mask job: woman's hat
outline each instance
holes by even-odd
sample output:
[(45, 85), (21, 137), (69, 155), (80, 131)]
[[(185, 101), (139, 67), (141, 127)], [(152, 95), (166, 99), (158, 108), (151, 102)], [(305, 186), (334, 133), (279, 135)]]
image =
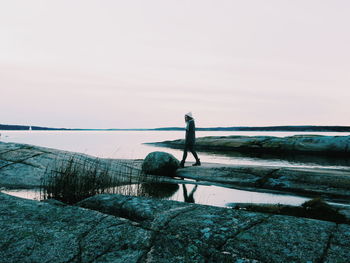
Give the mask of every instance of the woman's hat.
[(184, 115), (187, 116), (191, 118), (194, 118), (192, 116), (192, 112), (189, 112)]

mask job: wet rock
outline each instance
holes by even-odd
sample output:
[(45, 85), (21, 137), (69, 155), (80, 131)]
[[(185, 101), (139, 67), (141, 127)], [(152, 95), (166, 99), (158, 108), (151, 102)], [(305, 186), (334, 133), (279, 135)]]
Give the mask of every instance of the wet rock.
[(223, 184), (244, 189), (259, 189), (267, 191), (272, 190), (293, 193), (305, 194), (313, 196), (322, 196), (327, 198), (348, 201), (350, 197), (350, 169), (312, 168), (265, 166), (235, 165), (208, 165), (204, 164), (200, 167), (189, 167), (185, 169), (180, 169), (176, 172), (176, 176), (188, 179), (211, 182), (215, 184)]
[(348, 207), (340, 205), (335, 205), (327, 203), (318, 197), (313, 199), (305, 202), (300, 206), (296, 206), (277, 204), (263, 204), (241, 203), (231, 203), (226, 205), (235, 209), (243, 209), (247, 211), (256, 212), (268, 213), (273, 214), (286, 215), (299, 217), (316, 219), (325, 221), (332, 222), (339, 224), (350, 224), (350, 220), (345, 213), (349, 212)]
[(144, 160), (142, 164), (142, 169), (144, 173), (149, 174), (157, 175), (172, 176), (174, 175), (179, 166), (179, 161), (172, 155), (168, 153), (164, 152), (153, 152), (149, 154), (148, 154)]
[(277, 169), (274, 173), (274, 178), (268, 178), (263, 186), (268, 188), (300, 193), (311, 194), (315, 196), (325, 196), (329, 198), (344, 199), (349, 199), (350, 195), (350, 170), (348, 169), (315, 168), (288, 168)]

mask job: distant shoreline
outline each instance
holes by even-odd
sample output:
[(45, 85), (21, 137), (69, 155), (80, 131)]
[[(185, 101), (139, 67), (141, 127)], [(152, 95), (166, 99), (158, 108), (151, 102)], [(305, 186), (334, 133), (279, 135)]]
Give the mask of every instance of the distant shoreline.
[[(303, 126), (268, 126), (252, 127), (248, 126), (234, 127), (222, 127), (196, 128), (197, 131), (259, 131), (282, 132), (289, 132), (287, 131), (296, 132), (350, 132), (350, 126), (318, 126), (307, 125)], [(27, 130), (56, 131), (181, 131), (186, 130), (182, 127), (173, 127), (155, 128), (141, 129), (143, 128), (135, 129), (78, 129), (58, 128), (42, 127), (38, 126), (14, 125), (8, 125), (0, 124), (0, 130), (10, 130), (14, 131), (16, 130), (23, 131)]]

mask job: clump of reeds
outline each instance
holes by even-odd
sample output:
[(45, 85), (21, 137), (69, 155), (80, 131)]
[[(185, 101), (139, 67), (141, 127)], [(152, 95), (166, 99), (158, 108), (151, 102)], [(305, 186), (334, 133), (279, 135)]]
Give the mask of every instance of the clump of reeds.
[[(93, 195), (104, 193), (116, 193), (120, 189), (114, 186), (121, 185), (129, 185), (134, 182), (135, 174), (132, 167), (126, 167), (122, 169), (115, 170), (111, 169), (111, 164), (98, 158), (91, 158), (83, 156), (74, 156), (67, 158), (62, 158), (61, 160), (57, 160), (53, 166), (46, 169), (46, 172), (43, 178), (41, 190), (42, 194), (42, 199), (55, 199), (68, 204), (73, 204)], [(123, 190), (127, 189), (132, 190), (132, 188), (125, 187)]]
[(113, 194), (118, 194), (134, 196), (144, 196), (160, 198), (168, 198), (179, 189), (177, 185), (162, 184), (158, 183), (156, 178), (148, 178), (135, 163), (124, 161), (113, 161), (113, 165), (108, 160), (88, 157), (83, 155), (78, 155), (74, 156), (62, 157), (55, 161), (53, 165), (47, 168), (41, 184), (41, 199), (55, 199), (68, 204), (74, 204), (82, 200), (95, 195), (104, 193)]

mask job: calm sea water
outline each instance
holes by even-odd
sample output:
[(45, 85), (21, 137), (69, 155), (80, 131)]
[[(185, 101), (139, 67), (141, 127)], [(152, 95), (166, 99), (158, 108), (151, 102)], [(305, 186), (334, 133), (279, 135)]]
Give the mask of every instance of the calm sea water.
[[(183, 151), (179, 150), (152, 146), (143, 144), (149, 142), (157, 142), (167, 140), (181, 139), (185, 136), (183, 131), (1, 131), (1, 141), (8, 142), (22, 143), (88, 154), (94, 156), (106, 158), (141, 159), (145, 158), (147, 154), (153, 151), (165, 151), (173, 154), (176, 158), (181, 159)], [(173, 200), (184, 201), (190, 199), (195, 203), (212, 205), (217, 206), (225, 206), (229, 203), (275, 203), (295, 205), (299, 205), (309, 199), (299, 196), (266, 193), (247, 191), (214, 186), (210, 186), (178, 185), (168, 198)], [(250, 165), (294, 166), (307, 167), (343, 167), (350, 166), (350, 162), (346, 159), (314, 156), (306, 156), (294, 155), (283, 156), (244, 154), (236, 153), (226, 154), (208, 153), (198, 152), (202, 162), (207, 162), (227, 164)], [(284, 132), (197, 132), (197, 137), (210, 136), (222, 136), (237, 135), (254, 136), (261, 135), (282, 137), (303, 134), (335, 135), (344, 136), (350, 135), (350, 133), (306, 133)], [(13, 190), (4, 192), (17, 196), (32, 199), (40, 199), (40, 192), (33, 190)], [(193, 157), (189, 154), (188, 161), (194, 161)]]
[[(5, 142), (11, 142), (22, 143), (88, 154), (94, 156), (106, 158), (144, 159), (151, 151), (165, 151), (174, 155), (176, 158), (181, 159), (182, 155), (182, 150), (146, 145), (143, 143), (179, 139), (184, 138), (184, 131), (1, 131), (1, 140)], [(202, 162), (209, 162), (225, 164), (255, 165), (290, 166), (310, 166), (335, 167), (350, 166), (350, 162), (345, 159), (333, 158), (325, 158), (309, 156), (295, 156), (291, 155), (285, 156), (264, 155), (260, 154), (256, 155), (253, 153), (249, 155), (238, 153), (225, 154), (211, 153), (198, 153)], [(350, 133), (323, 133), (289, 132), (204, 132), (200, 131), (196, 133), (197, 137), (212, 136), (226, 136), (233, 135), (256, 136), (261, 135), (282, 137), (300, 134), (338, 135), (343, 136), (350, 135)], [(189, 154), (187, 161), (194, 161), (193, 155)]]

